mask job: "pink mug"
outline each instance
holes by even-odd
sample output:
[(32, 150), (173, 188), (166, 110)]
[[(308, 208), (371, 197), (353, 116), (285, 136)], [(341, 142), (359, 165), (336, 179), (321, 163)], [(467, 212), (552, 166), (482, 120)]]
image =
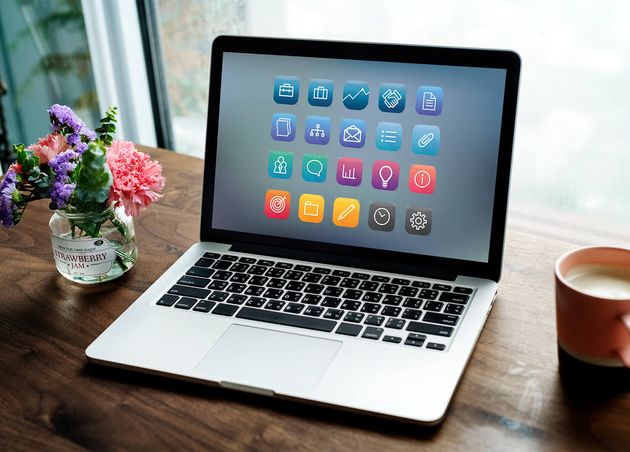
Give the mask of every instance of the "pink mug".
[(588, 247), (568, 252), (558, 259), (555, 268), (556, 306), (558, 343), (562, 350), (578, 360), (599, 366), (616, 367), (630, 367), (630, 295), (622, 298), (607, 297), (594, 295), (573, 285), (567, 278), (567, 274), (576, 266), (590, 264), (630, 268), (630, 249), (607, 247)]

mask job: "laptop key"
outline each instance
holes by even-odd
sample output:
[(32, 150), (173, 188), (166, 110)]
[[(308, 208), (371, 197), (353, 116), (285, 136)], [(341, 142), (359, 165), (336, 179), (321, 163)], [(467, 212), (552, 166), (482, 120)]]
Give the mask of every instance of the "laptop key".
[(361, 337), (376, 340), (378, 340), (384, 331), (383, 328), (379, 328), (370, 326), (368, 326), (365, 330)]
[(285, 273), (284, 278), (288, 280), (298, 280), (302, 277), (304, 273), (299, 271), (292, 270)]
[(418, 288), (409, 286), (403, 286), (398, 293), (398, 294), (402, 296), (415, 297), (417, 294), (419, 290)]
[(362, 292), (363, 291), (351, 289), (346, 289), (346, 290), (342, 296), (344, 298), (350, 299), (353, 300), (357, 300), (361, 298)]
[(216, 259), (218, 259), (220, 256), (220, 254), (211, 252), (205, 252), (204, 255), (205, 258)]
[(287, 290), (294, 291), (300, 291), (305, 287), (306, 283), (299, 281), (290, 281), (287, 285), (285, 289)]
[(349, 271), (339, 270), (334, 270), (331, 274), (335, 276), (346, 277), (350, 276), (350, 272)]
[(441, 351), (445, 350), (446, 346), (446, 345), (441, 343), (429, 342), (426, 347), (428, 349), (438, 350)]
[(213, 269), (194, 266), (187, 271), (187, 275), (208, 278), (214, 273)]
[(367, 280), (370, 278), (369, 274), (357, 272), (356, 272), (352, 274), (352, 278), (363, 280)]
[(165, 306), (169, 307), (173, 305), (179, 298), (179, 297), (174, 295), (164, 294), (157, 302), (156, 304), (161, 306)]
[(229, 280), (229, 279), (233, 274), (233, 273), (229, 271), (222, 270), (214, 273), (213, 279), (222, 280)]
[(255, 309), (247, 307), (242, 307), (235, 317), (239, 318), (283, 325), (328, 332), (332, 332), (338, 322), (332, 320), (289, 314), (281, 312), (265, 310)]
[(373, 281), (364, 281), (360, 283), (359, 289), (362, 290), (370, 291), (374, 291), (378, 288), (379, 284), (380, 283)]
[(220, 258), (227, 261), (231, 261), (233, 262), (238, 260), (238, 256), (229, 254), (225, 254)]
[(458, 323), (460, 317), (454, 315), (437, 313), (433, 312), (426, 312), (422, 320), (424, 321), (437, 323), (454, 326)]
[(315, 317), (319, 317), (324, 312), (324, 308), (319, 306), (307, 306), (305, 310), (304, 311), (304, 315), (312, 316)]
[(193, 311), (202, 312), (208, 312), (217, 304), (214, 302), (205, 300), (201, 300), (193, 309)]
[(334, 297), (338, 297), (343, 293), (344, 289), (340, 287), (335, 287), (329, 286), (324, 290), (323, 294), (326, 295)]
[(303, 304), (297, 303), (290, 303), (285, 307), (285, 312), (295, 313), (299, 313), (303, 310), (305, 306)]
[(324, 313), (324, 318), (329, 318), (334, 320), (338, 320), (341, 319), (344, 313), (342, 310), (334, 309), (329, 309)]
[(312, 268), (311, 266), (299, 264), (294, 267), (294, 270), (304, 272), (308, 272), (312, 270)]
[(270, 300), (265, 306), (264, 308), (267, 309), (272, 310), (279, 311), (284, 307), (285, 303), (284, 301), (276, 300)]
[(353, 311), (357, 311), (359, 308), (361, 304), (359, 301), (349, 300), (345, 300), (340, 307), (341, 309)]
[(399, 316), (402, 309), (400, 307), (390, 306), (385, 306), (382, 311), (381, 314), (385, 316), (392, 317), (397, 317)]
[(206, 289), (196, 288), (187, 286), (175, 285), (169, 289), (168, 293), (170, 294), (184, 296), (192, 297), (200, 299), (204, 299), (209, 295), (211, 291)]
[(286, 262), (277, 262), (275, 265), (276, 267), (286, 269), (291, 269), (293, 266), (294, 265)]
[(386, 335), (382, 338), (384, 342), (399, 343), (402, 341), (402, 338), (397, 336)]
[(257, 297), (250, 297), (246, 304), (246, 306), (257, 307), (262, 307), (267, 300), (265, 298)]
[(321, 301), (322, 297), (321, 295), (311, 294), (307, 294), (302, 298), (302, 303), (315, 305), (317, 304)]
[(273, 278), (268, 282), (267, 287), (276, 288), (283, 288), (287, 283), (287, 281), (283, 279), (275, 278)]
[(354, 312), (348, 312), (345, 317), (344, 321), (356, 323), (360, 323), (363, 319), (365, 316), (365, 314)]
[(256, 262), (256, 259), (247, 257), (240, 257), (239, 260), (239, 262), (242, 262), (248, 264), (252, 264)]
[(238, 263), (238, 262), (232, 265), (229, 270), (235, 272), (243, 273), (243, 272), (247, 271), (250, 266), (250, 265), (242, 263)]
[(294, 302), (299, 301), (303, 294), (300, 292), (288, 291), (283, 295), (282, 300), (287, 301)]
[(457, 293), (468, 294), (472, 294), (473, 290), (474, 289), (470, 288), (457, 286), (455, 288), (454, 286), (453, 292)]
[(452, 287), (453, 286), (442, 284), (435, 283), (437, 284), (433, 284), (432, 288), (441, 291), (451, 291)]
[(323, 301), (321, 302), (321, 306), (334, 308), (338, 307), (341, 302), (341, 298), (331, 297), (324, 297)]
[(318, 283), (322, 277), (322, 275), (321, 274), (313, 273), (306, 273), (302, 279), (302, 281), (309, 283)]
[(313, 270), (313, 272), (327, 275), (331, 273), (331, 269), (322, 267), (315, 267)]
[(218, 290), (223, 290), (227, 287), (229, 283), (227, 281), (219, 280), (213, 280), (208, 287), (209, 289)]
[(198, 300), (193, 298), (187, 297), (182, 297), (175, 305), (174, 307), (180, 309), (184, 309), (188, 310), (189, 309), (196, 304)]
[(410, 284), (410, 280), (409, 279), (393, 278), (391, 282), (392, 284), (401, 285), (405, 285), (405, 286)]
[(218, 291), (214, 291), (208, 298), (209, 300), (214, 301), (218, 301), (220, 302), (226, 300), (230, 295), (229, 293), (225, 292)]
[(470, 298), (469, 295), (464, 294), (450, 293), (442, 293), (439, 299), (440, 301), (451, 302), (455, 303), (466, 304)]
[(406, 330), (415, 332), (435, 335), (447, 337), (451, 336), (454, 330), (452, 327), (441, 325), (410, 321)]
[(339, 283), (340, 287), (353, 289), (357, 287), (359, 285), (360, 281), (361, 280), (350, 278), (345, 278)]
[(374, 302), (378, 302), (382, 299), (383, 295), (382, 293), (372, 292), (366, 292), (363, 297), (361, 301)]
[(232, 264), (231, 262), (223, 260), (218, 260), (217, 262), (216, 260), (212, 266), (212, 268), (219, 270), (227, 270)]
[(225, 289), (227, 292), (236, 293), (241, 293), (245, 290), (247, 286), (245, 284), (237, 283), (232, 283)]
[(410, 308), (406, 308), (402, 315), (402, 318), (406, 319), (419, 320), (421, 315), (422, 311)]
[(269, 279), (269, 278), (265, 276), (261, 276), (255, 275), (257, 276), (254, 276), (250, 279), (249, 284), (259, 286), (264, 286)]
[(261, 275), (265, 273), (267, 271), (267, 267), (262, 266), (258, 265), (254, 265), (250, 267), (248, 271), (249, 274), (257, 275)]
[(442, 307), (444, 306), (444, 302), (434, 301), (430, 301), (430, 300), (425, 303), (424, 308), (424, 309), (428, 311), (437, 312), (441, 311)]
[(235, 273), (230, 279), (230, 281), (240, 283), (244, 283), (248, 281), (248, 280), (251, 276), (247, 274), (243, 273)]
[(368, 325), (380, 326), (385, 321), (385, 317), (376, 315), (368, 315), (364, 323)]
[(395, 294), (398, 290), (399, 286), (393, 284), (383, 283), (379, 289), (379, 292), (389, 294)]
[(401, 301), (402, 301), (403, 297), (396, 295), (387, 295), (382, 299), (382, 304), (396, 306), (400, 305)]
[(208, 267), (212, 266), (215, 261), (210, 259), (204, 258), (200, 258), (195, 264), (195, 266), (208, 268)]
[(324, 285), (318, 284), (310, 283), (302, 290), (307, 293), (313, 294), (317, 294), (321, 293), (324, 289)]
[(385, 326), (385, 327), (395, 329), (400, 329), (404, 328), (405, 320), (394, 318), (389, 318)]
[[(212, 311), (213, 314), (221, 315), (226, 316), (232, 316), (239, 308), (240, 307), (236, 305), (222, 304), (218, 304)], [(241, 308), (244, 309), (251, 309), (249, 308)]]
[(430, 288), (431, 286), (431, 284), (425, 281), (413, 281), (412, 284), (412, 286), (422, 288)]
[(262, 295), (267, 298), (277, 299), (281, 298), (282, 294), (283, 294), (283, 290), (270, 288), (266, 290), (266, 292)]
[(464, 308), (464, 306), (460, 304), (447, 304), (446, 308), (445, 308), (444, 312), (450, 314), (459, 315), (463, 312)]
[(358, 335), (362, 329), (362, 326), (360, 325), (345, 323), (341, 323), (337, 329), (335, 334), (338, 334), (350, 336), (358, 336)]
[(286, 270), (281, 268), (273, 267), (275, 268), (269, 268), (265, 274), (265, 275), (273, 278), (277, 278), (282, 277)]
[(233, 294), (225, 301), (228, 303), (240, 305), (247, 299), (246, 295), (237, 294)]
[(341, 277), (328, 275), (321, 280), (321, 284), (331, 286), (335, 286), (341, 281)]
[(274, 264), (274, 262), (270, 260), (263, 259), (259, 259), (257, 262), (257, 265), (268, 266), (273, 266)]
[(386, 283), (390, 281), (390, 278), (386, 276), (380, 275), (374, 275), (370, 278), (374, 281)]
[(407, 307), (416, 309), (420, 309), (423, 303), (423, 299), (413, 298), (407, 298), (403, 304), (403, 307)]
[(410, 333), (407, 338), (405, 342), (405, 345), (415, 346), (418, 347), (422, 347), (423, 344), (426, 339), (426, 335)]
[[(422, 289), (420, 292), (419, 297), (425, 298), (433, 300), (437, 298), (438, 291), (436, 290), (426, 289)], [(448, 300), (442, 300), (445, 301), (450, 301)]]
[(373, 303), (365, 302), (361, 308), (361, 312), (364, 312), (374, 314), (378, 313), (381, 307), (381, 305)]

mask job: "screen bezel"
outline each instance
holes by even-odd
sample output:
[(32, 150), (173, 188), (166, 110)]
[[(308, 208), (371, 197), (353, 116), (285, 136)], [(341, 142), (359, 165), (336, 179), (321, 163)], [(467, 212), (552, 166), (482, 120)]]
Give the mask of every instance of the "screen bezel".
[[(433, 47), (347, 42), (302, 40), (231, 36), (219, 36), (213, 41), (211, 62), (201, 221), (201, 241), (221, 242), (236, 245), (245, 251), (249, 248), (287, 257), (324, 261), (331, 264), (348, 265), (348, 262), (377, 270), (390, 271), (394, 268), (399, 272), (417, 275), (436, 274), (450, 275), (451, 279), (457, 275), (474, 276), (498, 281), (501, 273), (513, 141), (520, 67), (520, 57), (512, 51)], [(223, 56), (225, 52), (358, 60), (506, 69), (506, 75), (493, 208), (488, 263), (343, 245), (217, 229), (212, 227), (213, 207)]]

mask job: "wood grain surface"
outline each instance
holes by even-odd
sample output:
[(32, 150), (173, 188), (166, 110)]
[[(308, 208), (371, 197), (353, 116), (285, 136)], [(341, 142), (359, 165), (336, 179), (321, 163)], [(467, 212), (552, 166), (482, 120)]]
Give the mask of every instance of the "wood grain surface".
[(45, 202), (28, 207), (22, 223), (10, 230), (0, 230), (0, 450), (115, 449), (298, 450), (380, 451), (427, 450), (630, 450), (630, 391), (601, 391), (598, 384), (579, 392), (569, 391), (559, 378), (552, 274), (555, 258), (577, 244), (515, 228), (508, 228), (504, 269), (498, 298), (443, 424), (431, 429), (352, 414), (88, 364), (84, 355), (84, 349), (192, 244), (198, 239), (203, 161), (161, 150), (144, 148), (163, 163), (167, 186), (164, 198), (135, 220), (140, 256), (135, 268), (121, 279), (96, 287), (82, 287), (64, 279), (55, 270), (47, 225), (51, 214)]

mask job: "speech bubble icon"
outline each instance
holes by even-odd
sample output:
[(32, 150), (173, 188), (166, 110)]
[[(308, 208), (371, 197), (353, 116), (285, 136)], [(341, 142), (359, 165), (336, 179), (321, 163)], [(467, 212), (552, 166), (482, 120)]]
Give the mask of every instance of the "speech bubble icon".
[(307, 162), (306, 167), (307, 172), (316, 176), (321, 177), (321, 174), (323, 170), (323, 165), (321, 161), (315, 159), (311, 159), (311, 160)]

